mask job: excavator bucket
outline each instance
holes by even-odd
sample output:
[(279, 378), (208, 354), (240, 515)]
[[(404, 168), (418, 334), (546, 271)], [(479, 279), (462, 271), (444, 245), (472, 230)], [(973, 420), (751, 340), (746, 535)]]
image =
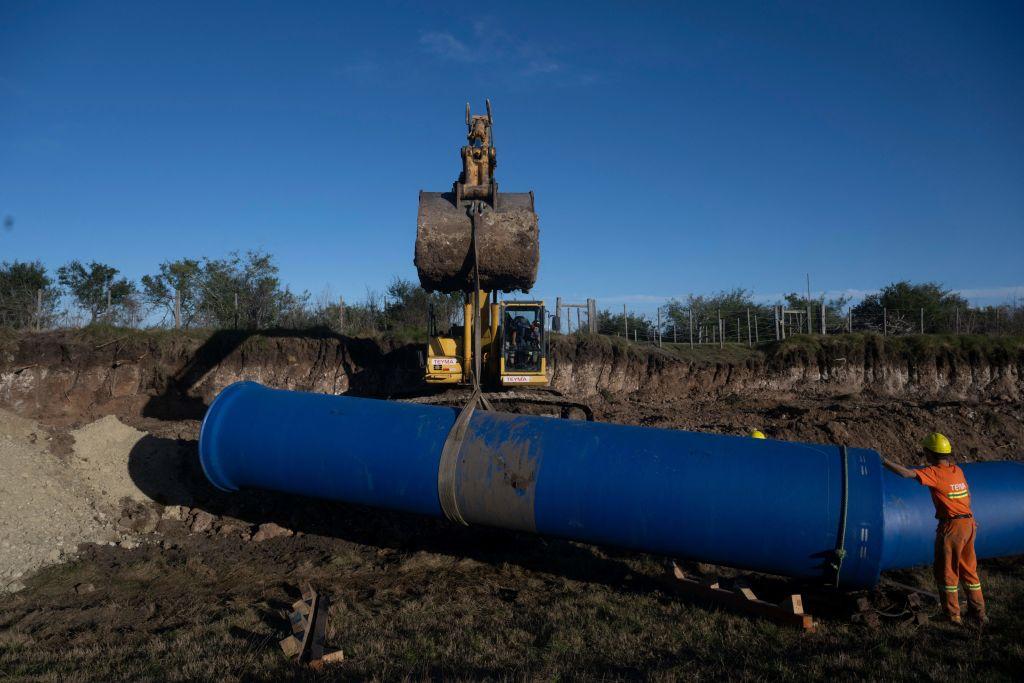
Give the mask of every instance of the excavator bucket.
[(493, 141), (493, 117), (489, 99), (484, 115), (473, 115), (467, 102), (465, 116), (467, 144), (459, 150), (463, 168), (450, 193), (420, 191), (414, 264), (417, 268), (421, 285), (427, 291), (468, 292), (474, 291), (474, 219), (476, 224), (476, 255), (481, 291), (530, 291), (536, 279), (539, 260), (539, 231), (532, 193), (500, 193), (493, 173), (498, 161)]
[[(493, 205), (481, 200), (483, 210), (477, 219), (477, 257), (479, 261), (480, 288), (484, 291), (529, 291), (535, 283), (539, 262), (539, 228), (534, 206), (533, 192), (525, 193), (495, 193)], [(451, 193), (420, 191), (414, 264), (417, 268), (421, 286), (428, 291), (456, 292), (473, 290), (472, 221), (470, 211), (473, 200), (457, 198), (457, 189)]]

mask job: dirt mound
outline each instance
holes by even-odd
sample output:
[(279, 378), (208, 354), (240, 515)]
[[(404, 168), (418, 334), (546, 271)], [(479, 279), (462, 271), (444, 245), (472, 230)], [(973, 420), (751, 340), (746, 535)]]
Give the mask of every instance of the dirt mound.
[(0, 592), (19, 590), (22, 586), (21, 579), (28, 573), (44, 565), (57, 563), (76, 553), (79, 544), (85, 542), (113, 542), (118, 538), (111, 528), (108, 516), (97, 508), (95, 495), (50, 450), (48, 433), (33, 422), (0, 410)]
[(149, 434), (124, 424), (113, 415), (109, 415), (72, 432), (74, 439), (72, 466), (80, 480), (89, 486), (112, 508), (119, 508), (125, 499), (137, 502), (156, 502), (181, 501), (185, 495), (185, 488), (175, 474), (182, 466), (182, 456), (176, 444), (166, 439), (153, 439)]

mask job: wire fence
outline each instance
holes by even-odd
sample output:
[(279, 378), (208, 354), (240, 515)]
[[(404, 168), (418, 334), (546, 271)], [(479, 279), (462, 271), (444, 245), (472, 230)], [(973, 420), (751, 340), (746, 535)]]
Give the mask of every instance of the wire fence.
[[(971, 308), (933, 311), (923, 308), (883, 308), (876, 312), (834, 311), (822, 306), (803, 309), (791, 309), (781, 305), (770, 307), (754, 307), (728, 311), (702, 311), (671, 306), (659, 307), (654, 316), (645, 316), (627, 310), (613, 315), (604, 310), (597, 318), (596, 333), (619, 337), (637, 343), (659, 344), (670, 343), (694, 346), (736, 344), (752, 346), (768, 341), (780, 341), (795, 335), (830, 335), (860, 332), (871, 332), (887, 336), (924, 334), (1024, 335), (1024, 307), (1008, 305), (999, 307)], [(577, 327), (577, 332), (590, 332), (590, 326), (585, 322)]]
[[(547, 329), (564, 334), (597, 334), (620, 337), (636, 343), (658, 344), (671, 343), (697, 346), (735, 344), (752, 346), (768, 341), (779, 341), (798, 334), (829, 335), (869, 331), (887, 336), (920, 334), (1024, 335), (1024, 305), (1016, 302), (999, 306), (927, 308), (885, 308), (865, 311), (856, 306), (841, 311), (819, 302), (803, 308), (755, 305), (732, 309), (686, 308), (675, 300), (657, 308), (655, 314), (643, 314), (623, 306), (622, 311), (599, 310), (597, 300), (589, 298), (576, 303), (558, 297), (547, 310)], [(348, 334), (379, 332), (412, 327), (427, 328), (427, 321), (436, 313), (450, 324), (461, 324), (462, 306), (454, 299), (439, 302), (413, 297), (398, 298), (369, 292), (366, 301), (348, 305), (343, 300), (308, 302), (276, 320), (274, 325), (301, 328), (315, 325), (328, 326)], [(115, 306), (102, 301), (93, 312), (74, 305), (67, 296), (46, 296), (40, 291), (0, 292), (0, 326), (34, 330), (80, 328), (96, 322), (134, 328), (179, 326), (176, 304), (173, 315), (158, 317), (135, 300)], [(239, 328), (239, 296), (234, 296), (234, 313), (223, 326)]]

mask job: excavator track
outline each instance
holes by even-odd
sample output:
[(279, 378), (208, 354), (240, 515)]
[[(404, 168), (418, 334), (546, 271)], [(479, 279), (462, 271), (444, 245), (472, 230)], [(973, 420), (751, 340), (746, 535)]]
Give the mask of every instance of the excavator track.
[[(530, 405), (551, 406), (559, 408), (560, 418), (571, 419), (572, 411), (576, 410), (584, 415), (586, 421), (594, 421), (593, 410), (589, 405), (567, 399), (555, 390), (545, 389), (533, 389), (528, 392), (509, 390), (482, 392), (481, 397), (499, 409), (504, 405)], [(471, 397), (473, 389), (455, 389), (431, 395), (400, 399), (400, 401), (424, 405), (441, 405), (462, 408)]]

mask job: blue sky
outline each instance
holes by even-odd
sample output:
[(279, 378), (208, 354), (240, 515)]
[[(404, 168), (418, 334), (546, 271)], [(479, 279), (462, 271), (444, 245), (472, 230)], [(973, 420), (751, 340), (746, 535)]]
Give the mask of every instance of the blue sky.
[(0, 234), (0, 259), (41, 259), (52, 269), (73, 258), (109, 262), (133, 279), (155, 270), (159, 261), (257, 248), (273, 252), (291, 288), (361, 298), (367, 287), (382, 289), (394, 274), (416, 279), (412, 263), (417, 190), (446, 190), (458, 172), (465, 101), (480, 109), (486, 96), (494, 102), (499, 181), (507, 191), (535, 190), (541, 222), (541, 267), (535, 295), (597, 298), (602, 306), (652, 308), (668, 297), (743, 286), (768, 299), (802, 287), (810, 271), (813, 291), (870, 291), (896, 279), (936, 280), (986, 303), (1024, 293), (1024, 3), (514, 3), (468, 19), (457, 3), (5, 2), (0, 4), (0, 213), (15, 217), (14, 230)]

